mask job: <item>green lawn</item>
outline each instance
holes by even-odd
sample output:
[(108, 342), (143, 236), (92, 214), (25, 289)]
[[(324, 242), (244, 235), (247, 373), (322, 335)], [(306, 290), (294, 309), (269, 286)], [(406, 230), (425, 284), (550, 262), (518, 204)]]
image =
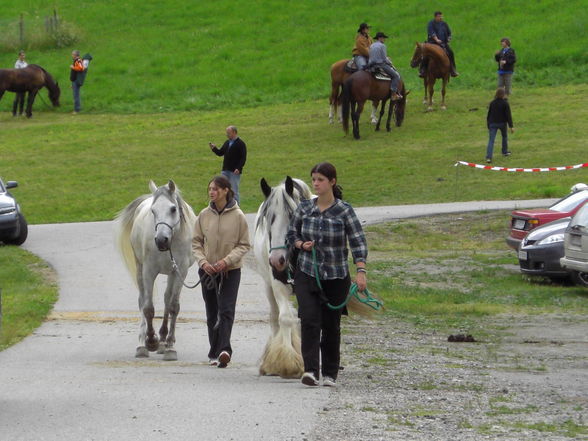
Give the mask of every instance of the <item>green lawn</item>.
[[(55, 7), (61, 18), (79, 29), (79, 43), (50, 50), (26, 46), (29, 62), (41, 64), (60, 81), (63, 91), (64, 112), (70, 109), (72, 100), (68, 80), (71, 49), (77, 48), (94, 56), (83, 93), (86, 111), (101, 113), (152, 113), (197, 110), (253, 108), (265, 104), (301, 102), (327, 97), (329, 90), (329, 68), (333, 62), (350, 56), (358, 24), (364, 20), (372, 25), (372, 34), (383, 30), (391, 37), (387, 42), (390, 56), (412, 90), (421, 83), (409, 65), (415, 42), (426, 39), (426, 25), (437, 8), (442, 11), (454, 34), (452, 43), (461, 76), (451, 82), (451, 89), (492, 88), (495, 82), (496, 63), (493, 58), (501, 37), (510, 36), (518, 57), (515, 87), (585, 83), (588, 62), (586, 25), (588, 12), (581, 0), (547, 0), (524, 2), (453, 0), (411, 2), (323, 0), (289, 2), (274, 0), (191, 2), (176, 0), (127, 0), (123, 2), (76, 0), (5, 0), (0, 15), (0, 67), (13, 67), (19, 46), (5, 47), (3, 41), (15, 40), (20, 13), (25, 18), (25, 31), (44, 27), (43, 17), (52, 15)], [(10, 105), (6, 99), (0, 109), (6, 111)]]

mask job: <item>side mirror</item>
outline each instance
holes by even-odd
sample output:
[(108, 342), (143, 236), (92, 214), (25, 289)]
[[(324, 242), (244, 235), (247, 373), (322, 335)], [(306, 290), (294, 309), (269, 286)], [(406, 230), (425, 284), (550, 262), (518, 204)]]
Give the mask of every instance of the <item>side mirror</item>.
[(6, 184), (6, 188), (9, 189), (18, 187), (18, 182), (16, 181), (7, 181)]

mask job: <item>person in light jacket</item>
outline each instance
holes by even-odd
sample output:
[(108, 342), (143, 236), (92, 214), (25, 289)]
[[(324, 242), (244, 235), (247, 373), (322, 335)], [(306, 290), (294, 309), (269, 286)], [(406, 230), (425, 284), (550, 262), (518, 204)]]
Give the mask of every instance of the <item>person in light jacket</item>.
[(231, 360), (233, 351), (230, 340), (235, 314), (236, 301), (241, 277), (242, 258), (251, 249), (247, 222), (245, 216), (234, 199), (234, 194), (228, 179), (223, 176), (215, 176), (208, 185), (209, 205), (200, 212), (195, 227), (192, 245), (193, 253), (199, 268), (203, 297), (205, 304), (210, 348), (208, 354), (210, 365), (225, 368)]

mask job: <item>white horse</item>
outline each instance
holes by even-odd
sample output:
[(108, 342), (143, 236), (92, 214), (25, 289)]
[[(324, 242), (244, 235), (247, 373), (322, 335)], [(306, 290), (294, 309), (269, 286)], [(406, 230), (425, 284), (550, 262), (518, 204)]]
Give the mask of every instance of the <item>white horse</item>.
[[(148, 357), (150, 351), (164, 354), (163, 360), (177, 360), (177, 353), (174, 348), (176, 320), (180, 309), (179, 297), (181, 289), (189, 268), (194, 262), (191, 249), (191, 243), (196, 217), (192, 209), (181, 197), (179, 190), (171, 179), (167, 185), (158, 188), (151, 180), (149, 184), (152, 194), (143, 195), (131, 202), (117, 217), (117, 244), (125, 262), (139, 289), (139, 309), (142, 317), (139, 335), (139, 345), (136, 351), (136, 357)], [(153, 289), (155, 280), (158, 274), (167, 274), (167, 285), (164, 296), (165, 305), (162, 324), (159, 333), (159, 339), (155, 334), (153, 326), (154, 311), (153, 298)], [(171, 320), (168, 333), (168, 316)]]
[(266, 345), (259, 369), (260, 375), (278, 375), (285, 378), (300, 378), (304, 369), (300, 345), (300, 323), (289, 299), (294, 290), (288, 282), (289, 251), (286, 245), (286, 235), (290, 220), (301, 199), (307, 199), (312, 196), (308, 185), (299, 179), (293, 179), (288, 176), (283, 183), (272, 189), (262, 177), (261, 182), (261, 189), (266, 198), (258, 210), (255, 226), (254, 251), (258, 270), (265, 282), (267, 295), (270, 305), (270, 315), (271, 335)]

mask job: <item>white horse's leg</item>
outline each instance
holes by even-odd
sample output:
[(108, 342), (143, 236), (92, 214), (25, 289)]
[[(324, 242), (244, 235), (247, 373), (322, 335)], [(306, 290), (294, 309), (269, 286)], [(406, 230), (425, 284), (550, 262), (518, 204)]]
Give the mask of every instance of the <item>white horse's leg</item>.
[(175, 330), (177, 318), (180, 310), (180, 304), (179, 299), (182, 286), (183, 277), (181, 277), (176, 274), (168, 275), (168, 282), (165, 295), (165, 301), (166, 307), (169, 311), (170, 323), (169, 332), (165, 341), (165, 350), (163, 359), (166, 361), (173, 361), (177, 360), (177, 353), (174, 347), (175, 341)]
[(150, 295), (146, 292), (145, 283), (143, 276), (143, 264), (137, 262), (137, 283), (139, 291), (139, 295), (138, 304), (141, 315), (141, 322), (139, 332), (139, 345), (136, 350), (136, 357), (139, 358), (149, 357), (149, 351), (146, 346), (146, 340), (148, 328), (148, 319), (145, 313), (145, 306), (149, 303), (147, 299)]
[(269, 340), (260, 367), (260, 374), (265, 375), (278, 375), (285, 378), (299, 378), (303, 372), (303, 361), (300, 352), (300, 339), (299, 322), (291, 305), (290, 301), (291, 287), (275, 280), (273, 280), (272, 285), (275, 301), (279, 309), (278, 324), (279, 324), (277, 333)]
[(372, 124), (377, 124), (378, 122), (377, 109), (378, 111), (378, 105), (376, 104), (372, 101), (371, 121)]

